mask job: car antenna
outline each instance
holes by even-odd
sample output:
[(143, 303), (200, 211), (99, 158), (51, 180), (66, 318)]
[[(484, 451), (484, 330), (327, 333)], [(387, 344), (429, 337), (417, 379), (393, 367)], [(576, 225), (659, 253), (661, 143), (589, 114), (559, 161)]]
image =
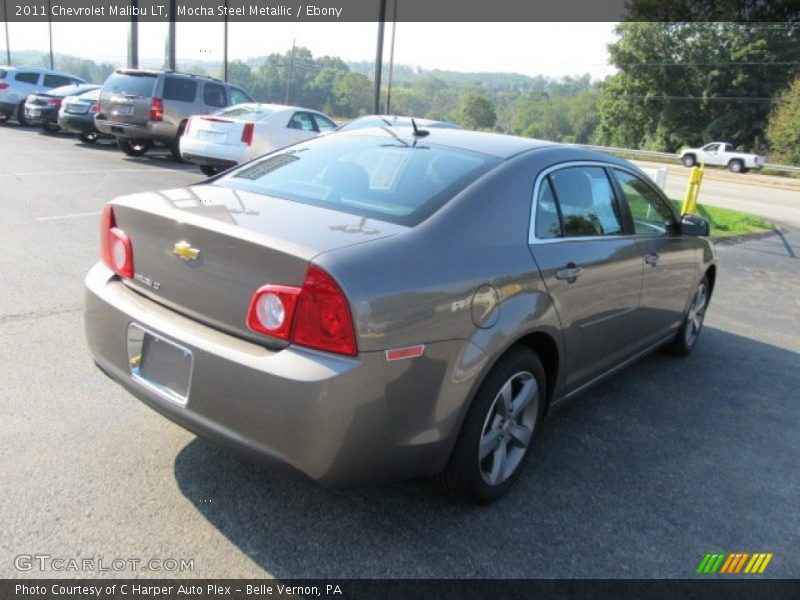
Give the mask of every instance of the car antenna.
[(422, 129), (418, 129), (414, 118), (412, 116), (411, 121), (414, 133), (414, 137), (424, 137), (428, 136), (430, 132), (426, 130)]

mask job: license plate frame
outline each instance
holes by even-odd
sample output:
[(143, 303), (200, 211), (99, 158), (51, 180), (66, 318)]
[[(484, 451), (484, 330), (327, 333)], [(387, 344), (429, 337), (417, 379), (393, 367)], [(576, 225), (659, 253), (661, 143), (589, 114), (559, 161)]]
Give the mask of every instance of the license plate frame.
[(164, 397), (182, 406), (187, 404), (190, 392), (194, 366), (194, 353), (189, 349), (136, 323), (131, 323), (128, 328), (128, 352), (131, 374), (134, 379)]
[(127, 116), (125, 117), (133, 116), (134, 112), (134, 105), (118, 105), (112, 110), (112, 114), (116, 116)]

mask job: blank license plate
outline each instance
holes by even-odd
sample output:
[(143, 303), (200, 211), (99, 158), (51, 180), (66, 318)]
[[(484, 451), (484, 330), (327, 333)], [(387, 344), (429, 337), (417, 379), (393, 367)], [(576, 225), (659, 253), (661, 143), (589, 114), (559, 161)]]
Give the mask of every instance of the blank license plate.
[(185, 404), (188, 394), (193, 362), (193, 356), (191, 351), (153, 334), (145, 331), (142, 341), (140, 361), (134, 375), (179, 403)]
[(198, 139), (205, 141), (218, 142), (225, 141), (226, 133), (222, 131), (202, 130), (198, 130)]
[(115, 107), (113, 113), (120, 116), (132, 116), (134, 112), (134, 106), (129, 106), (124, 105)]
[(30, 109), (29, 112), (30, 116), (33, 117), (37, 117), (41, 115), (41, 110), (39, 109)]

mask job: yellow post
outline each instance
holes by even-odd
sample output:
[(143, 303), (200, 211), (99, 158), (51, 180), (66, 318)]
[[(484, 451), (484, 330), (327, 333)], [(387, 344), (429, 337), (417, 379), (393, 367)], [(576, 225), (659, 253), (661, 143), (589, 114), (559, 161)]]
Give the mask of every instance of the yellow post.
[(700, 185), (702, 181), (704, 173), (704, 164), (698, 167), (693, 167), (690, 176), (686, 194), (682, 207), (682, 214), (692, 213), (696, 210), (697, 199), (699, 192)]

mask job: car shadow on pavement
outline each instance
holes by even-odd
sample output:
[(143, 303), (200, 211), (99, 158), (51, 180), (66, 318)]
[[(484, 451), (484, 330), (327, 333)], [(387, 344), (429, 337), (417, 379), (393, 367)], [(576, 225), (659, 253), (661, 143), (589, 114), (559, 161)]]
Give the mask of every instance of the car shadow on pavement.
[(509, 496), (485, 508), (450, 503), (424, 480), (351, 489), (325, 489), (305, 480), (272, 474), (198, 438), (187, 444), (175, 459), (175, 476), (181, 492), (219, 531), (268, 574), (278, 578), (353, 577), (690, 577), (704, 553), (711, 551), (767, 551), (776, 553), (771, 576), (800, 577), (800, 566), (789, 558), (800, 553), (800, 513), (797, 509), (800, 481), (792, 475), (800, 462), (800, 408), (797, 392), (800, 387), (800, 353), (707, 327), (693, 356), (685, 360), (655, 353), (565, 405), (546, 419), (530, 462)]

